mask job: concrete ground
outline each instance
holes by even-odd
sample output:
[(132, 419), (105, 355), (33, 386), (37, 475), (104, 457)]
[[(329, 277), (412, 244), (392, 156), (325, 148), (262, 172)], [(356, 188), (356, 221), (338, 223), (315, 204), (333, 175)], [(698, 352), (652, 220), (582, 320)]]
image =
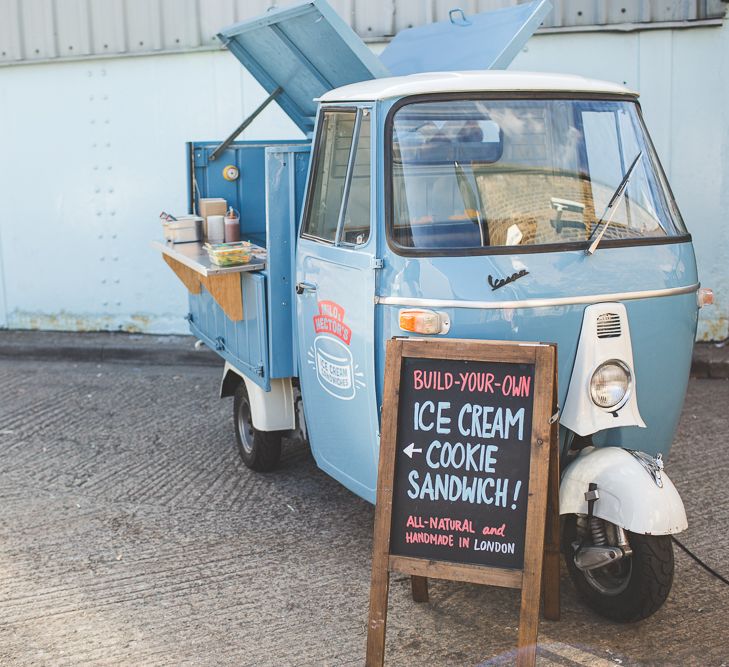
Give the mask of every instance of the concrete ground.
[[(29, 361), (16, 356), (0, 359), (0, 665), (363, 665), (369, 585), (373, 509), (318, 470), (306, 448), (288, 445), (279, 472), (260, 476), (243, 467), (235, 453), (231, 401), (216, 398), (221, 369), (208, 365), (167, 366), (106, 361)], [(669, 600), (656, 615), (637, 625), (618, 625), (599, 618), (579, 602), (563, 568), (561, 622), (540, 622), (539, 665), (729, 665), (729, 589), (676, 549), (676, 578)], [(510, 665), (518, 618), (518, 592), (450, 582), (431, 582), (431, 603), (414, 605), (406, 578), (393, 575), (387, 637), (389, 665)], [(713, 567), (729, 577), (729, 501), (727, 497), (729, 380), (693, 379), (668, 470), (686, 502), (690, 527), (680, 538)]]

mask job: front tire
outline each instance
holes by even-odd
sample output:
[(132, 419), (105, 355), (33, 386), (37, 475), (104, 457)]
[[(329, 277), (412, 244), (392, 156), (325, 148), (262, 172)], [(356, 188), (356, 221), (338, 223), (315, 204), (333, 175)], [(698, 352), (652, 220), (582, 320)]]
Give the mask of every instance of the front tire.
[(281, 453), (281, 432), (276, 431), (266, 432), (253, 428), (250, 403), (245, 383), (241, 381), (234, 395), (234, 420), (237, 445), (240, 457), (247, 467), (258, 472), (268, 472), (274, 470), (279, 464)]
[[(586, 520), (582, 519), (578, 522), (576, 515), (570, 515), (566, 517), (564, 533), (564, 555), (569, 573), (582, 599), (597, 613), (611, 620), (625, 623), (638, 621), (647, 618), (658, 610), (666, 600), (672, 585), (674, 570), (674, 561), (672, 544), (670, 535), (644, 535), (626, 531), (632, 554), (604, 567), (586, 571), (581, 570), (575, 565), (573, 543), (577, 542), (590, 543)], [(610, 523), (604, 522), (608, 537), (614, 532)], [(615, 547), (614, 540), (609, 540), (609, 544)]]

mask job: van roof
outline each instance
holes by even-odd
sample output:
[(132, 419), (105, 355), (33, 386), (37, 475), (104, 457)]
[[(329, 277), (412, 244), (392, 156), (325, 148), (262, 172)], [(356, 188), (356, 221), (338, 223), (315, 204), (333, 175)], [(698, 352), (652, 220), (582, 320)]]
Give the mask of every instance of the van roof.
[(320, 97), (318, 101), (327, 102), (374, 101), (430, 93), (498, 91), (503, 92), (568, 92), (619, 95), (637, 97), (638, 93), (618, 84), (573, 75), (511, 71), (484, 70), (482, 71), (434, 72), (421, 73), (397, 77), (377, 78), (343, 86), (329, 91)]

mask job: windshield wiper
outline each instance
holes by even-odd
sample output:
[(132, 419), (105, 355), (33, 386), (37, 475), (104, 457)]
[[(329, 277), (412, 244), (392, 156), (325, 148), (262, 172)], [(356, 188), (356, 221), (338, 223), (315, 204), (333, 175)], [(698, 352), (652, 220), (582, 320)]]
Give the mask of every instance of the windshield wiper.
[(642, 151), (639, 151), (620, 183), (613, 194), (602, 216), (596, 225), (596, 229), (605, 221), (603, 228), (598, 235), (592, 242), (587, 250), (585, 251), (587, 255), (593, 255), (609, 225), (616, 210), (622, 198), (626, 191), (632, 173), (642, 155)]

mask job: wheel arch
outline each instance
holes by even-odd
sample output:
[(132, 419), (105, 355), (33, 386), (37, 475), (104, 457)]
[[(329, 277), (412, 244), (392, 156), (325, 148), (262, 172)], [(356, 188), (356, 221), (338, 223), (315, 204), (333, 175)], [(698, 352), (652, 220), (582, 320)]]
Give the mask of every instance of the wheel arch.
[(229, 397), (234, 395), (240, 383), (244, 382), (247, 390), (251, 408), (251, 417), (254, 428), (263, 431), (274, 431), (291, 430), (295, 428), (295, 408), (293, 386), (290, 378), (276, 378), (270, 380), (271, 390), (266, 391), (249, 379), (246, 375), (226, 361), (220, 387), (220, 398)]
[(681, 532), (687, 528), (687, 521), (684, 505), (674, 485), (665, 472), (661, 472), (662, 487), (658, 485), (639, 461), (627, 450), (618, 447), (586, 448), (567, 468), (563, 474), (560, 486), (560, 514), (588, 514), (588, 504), (584, 495), (590, 483), (597, 483), (599, 498), (594, 504), (594, 515), (632, 532), (649, 535), (667, 535)]

